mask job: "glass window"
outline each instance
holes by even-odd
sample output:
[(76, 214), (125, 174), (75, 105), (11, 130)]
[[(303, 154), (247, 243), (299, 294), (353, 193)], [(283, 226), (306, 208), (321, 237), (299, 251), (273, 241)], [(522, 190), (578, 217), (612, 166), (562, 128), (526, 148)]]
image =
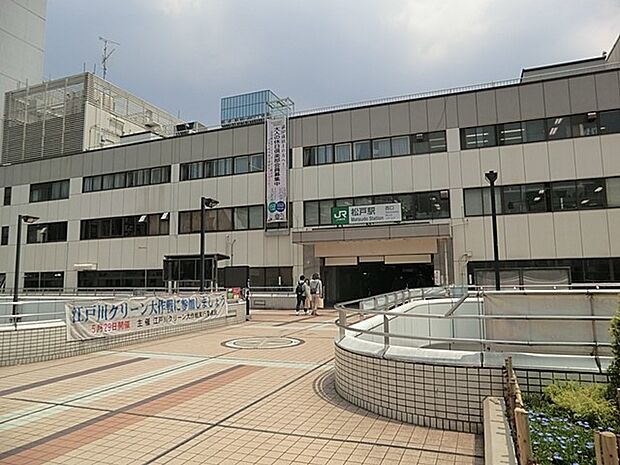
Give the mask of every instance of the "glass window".
[(310, 202), (305, 202), (304, 207), (304, 226), (314, 226), (319, 225), (319, 201), (308, 201)]
[(523, 122), (522, 126), (524, 130), (522, 138), (524, 142), (535, 142), (542, 141), (546, 140), (546, 135), (545, 122), (542, 118), (537, 120), (532, 120)]
[(152, 215), (148, 215), (148, 222), (147, 233), (149, 236), (153, 236), (161, 234), (160, 233), (160, 216), (162, 215), (156, 214), (150, 214)]
[(1, 230), (0, 241), (0, 245), (5, 246), (3, 245), (8, 245), (9, 237), (9, 226), (2, 226)]
[(339, 144), (335, 146), (335, 160), (338, 164), (338, 162), (346, 162), (351, 161), (351, 144), (348, 143), (344, 144)]
[(370, 141), (361, 141), (354, 143), (354, 160), (367, 160), (371, 158)]
[(385, 158), (391, 156), (391, 146), (390, 139), (377, 139), (372, 141), (373, 151), (373, 155), (372, 153), (373, 158)]
[(523, 213), (526, 211), (524, 199), (522, 194), (522, 190), (520, 185), (515, 186), (504, 186), (499, 188), (502, 190), (503, 198), (502, 210), (504, 214)]
[(428, 219), (449, 217), (449, 200), (448, 191), (436, 192), (420, 193), (414, 194), (415, 215), (415, 219)]
[(236, 207), (234, 210), (234, 230), (247, 230), (249, 226), (249, 213), (247, 207)]
[(606, 203), (605, 200), (605, 179), (593, 179), (591, 180), (587, 180), (577, 181), (577, 190), (579, 205), (578, 203), (578, 208), (584, 209), (597, 208), (604, 208)]
[(123, 233), (123, 219), (121, 218), (113, 218), (111, 219), (110, 220), (110, 237), (122, 237)]
[(83, 179), (83, 186), (82, 191), (85, 192), (93, 192), (92, 183), (93, 178), (91, 177), (86, 177), (84, 178)]
[(461, 132), (461, 148), (467, 149), (487, 147), (496, 146), (495, 126), (483, 126), (479, 127), (463, 129)]
[(596, 282), (600, 283), (607, 282), (611, 282), (611, 273), (610, 264), (611, 264), (609, 259), (585, 259), (585, 282)]
[(521, 122), (510, 123), (502, 124), (498, 126), (499, 140), (499, 145), (506, 145), (521, 144), (523, 141), (523, 130)]
[[(491, 195), (491, 191), (490, 186), (486, 188), (482, 188), (483, 203), (484, 215), (492, 215)], [(496, 214), (502, 214), (501, 190), (501, 186), (496, 186), (495, 193)]]
[(410, 154), (410, 140), (409, 136), (403, 136), (399, 137), (394, 137), (391, 139), (392, 151), (392, 155), (395, 156), (406, 155)]
[(337, 199), (335, 202), (335, 206), (353, 206), (354, 204), (353, 199), (351, 198), (340, 198), (342, 199)]
[(217, 223), (218, 231), (229, 231), (233, 230), (233, 224), (232, 213), (233, 213), (231, 208), (223, 208), (217, 210)]
[(102, 180), (102, 189), (105, 190), (113, 189), (114, 187), (114, 177), (113, 173), (108, 175), (103, 175)]
[[(217, 221), (218, 219), (218, 215), (217, 210), (213, 209), (207, 209), (205, 212), (205, 231), (214, 232), (218, 230), (218, 225)], [(193, 231), (197, 231), (200, 232), (200, 220), (201, 214), (200, 209), (194, 213), (192, 221), (192, 225)]]
[(412, 136), (412, 145), (414, 154), (423, 154), (430, 153), (430, 145), (427, 133), (419, 133)]
[(610, 111), (605, 111), (600, 113), (599, 118), (599, 128), (601, 134), (618, 133), (620, 132), (620, 110), (612, 110)]
[(477, 188), (473, 189), (465, 189), (464, 194), (465, 216), (479, 216), (483, 214), (483, 209), (482, 188)]
[(353, 200), (355, 206), (370, 205), (374, 204), (373, 203), (373, 198), (371, 197), (356, 197)]
[(409, 221), (415, 219), (415, 205), (413, 197), (413, 194), (398, 194), (400, 195), (394, 196), (394, 200), (401, 204), (401, 212), (403, 221)]
[(316, 157), (316, 161), (318, 165), (333, 163), (333, 146), (329, 145), (325, 145), (317, 147)]
[(331, 209), (334, 205), (334, 200), (321, 200), (319, 203), (319, 219), (321, 225), (331, 225)]
[(221, 158), (216, 160), (213, 160), (211, 166), (214, 171), (210, 174), (213, 176), (224, 176), (232, 174), (232, 158)]
[(580, 137), (594, 135), (598, 134), (598, 120), (596, 112), (589, 112), (591, 113), (575, 115), (571, 116), (572, 136), (575, 137)]
[(199, 179), (204, 177), (204, 163), (202, 162), (195, 162), (188, 165), (189, 166), (188, 179)]
[(249, 160), (247, 156), (243, 156), (241, 157), (236, 157), (234, 160), (234, 173), (237, 174), (247, 173), (249, 170)]
[(437, 132), (432, 132), (428, 134), (429, 150), (432, 153), (443, 152), (447, 151), (446, 135), (445, 131), (439, 131)]
[(150, 184), (158, 184), (162, 182), (162, 169), (160, 168), (152, 168), (150, 173), (151, 177)]
[(264, 170), (264, 158), (262, 153), (258, 154), (252, 155), (249, 156), (249, 171), (252, 172), (259, 172)]
[(523, 186), (524, 194), (526, 205), (526, 211), (532, 213), (549, 211), (548, 204), (548, 188), (543, 184), (529, 184)]
[(306, 166), (312, 166), (317, 164), (316, 161), (316, 156), (317, 148), (315, 147), (308, 147), (303, 149), (303, 165)]
[(192, 212), (186, 211), (182, 211), (184, 212), (179, 212), (179, 234), (190, 233), (191, 231), (191, 222)]
[(161, 176), (161, 181), (162, 183), (166, 183), (170, 182), (171, 176), (171, 168), (170, 166), (166, 166), (161, 168), (162, 175)]
[(571, 137), (571, 133), (570, 118), (565, 117), (546, 118), (547, 138), (551, 140), (569, 138)]
[(126, 175), (125, 173), (117, 173), (115, 174), (114, 175), (114, 188), (123, 188), (125, 187)]
[(264, 210), (262, 205), (258, 205), (256, 206), (252, 206), (248, 208), (249, 222), (249, 229), (263, 229), (264, 225), (264, 216), (265, 218)]
[(92, 178), (92, 191), (98, 191), (102, 190), (102, 176), (96, 176)]
[[(607, 194), (607, 203), (608, 207), (620, 207), (620, 177), (613, 178), (609, 178), (606, 180)], [(620, 269), (618, 269), (619, 274), (620, 273)], [(618, 277), (620, 278), (620, 274)]]
[(575, 182), (567, 181), (569, 182), (556, 182), (551, 184), (552, 194), (552, 207), (553, 211), (557, 211), (572, 210), (577, 208), (577, 195)]

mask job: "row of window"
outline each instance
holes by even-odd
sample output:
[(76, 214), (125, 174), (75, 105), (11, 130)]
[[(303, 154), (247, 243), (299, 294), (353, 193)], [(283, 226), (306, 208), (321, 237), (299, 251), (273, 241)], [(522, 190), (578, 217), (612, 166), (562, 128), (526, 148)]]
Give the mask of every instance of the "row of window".
[[(495, 193), (497, 214), (512, 214), (594, 209), (620, 207), (620, 177), (613, 178), (602, 178), (517, 185), (497, 186)], [(490, 187), (464, 189), (465, 216), (491, 215), (491, 200)]]
[(169, 234), (169, 212), (160, 213), (107, 218), (100, 218), (85, 220), (81, 220), (80, 237), (81, 240), (136, 237), (167, 235)]
[(364, 140), (351, 143), (331, 144), (303, 148), (303, 165), (308, 166), (364, 160), (385, 158), (399, 156), (443, 152), (447, 150), (445, 131), (433, 132), (369, 140)]
[(64, 271), (56, 271), (54, 272), (28, 272), (24, 273), (24, 289), (62, 289), (64, 286)]
[(67, 222), (41, 223), (29, 224), (27, 231), (27, 243), (37, 243), (60, 242), (67, 241)]
[(499, 124), (460, 129), (461, 145), (461, 150), (495, 146), (510, 145), (561, 139), (582, 137), (594, 135), (616, 133), (620, 133), (620, 109), (600, 112), (592, 112), (573, 115)]
[(373, 205), (389, 203), (401, 203), (402, 221), (426, 220), (450, 217), (449, 190), (427, 192), (358, 197), (309, 201), (304, 202), (304, 226), (316, 226), (331, 225), (331, 208), (337, 206)]
[(169, 183), (171, 179), (171, 166), (162, 166), (160, 167), (148, 168), (136, 170), (100, 175), (85, 177), (83, 179), (83, 184), (82, 193), (99, 191), (160, 184), (163, 183)]
[(254, 172), (260, 172), (264, 170), (264, 157), (262, 153), (235, 157), (231, 157), (202, 161), (181, 164), (180, 169), (180, 179), (181, 181), (239, 174)]
[[(264, 209), (263, 205), (249, 206), (228, 208), (210, 209), (205, 211), (205, 231), (209, 232), (220, 231), (246, 230), (263, 229), (264, 225)], [(201, 210), (179, 211), (179, 234), (198, 233), (201, 231)]]
[(10, 205), (11, 204), (12, 188), (13, 187), (5, 187), (4, 190), (3, 201), (3, 205), (6, 206)]
[(30, 185), (30, 203), (70, 198), (69, 197), (69, 179), (64, 180), (34, 184)]

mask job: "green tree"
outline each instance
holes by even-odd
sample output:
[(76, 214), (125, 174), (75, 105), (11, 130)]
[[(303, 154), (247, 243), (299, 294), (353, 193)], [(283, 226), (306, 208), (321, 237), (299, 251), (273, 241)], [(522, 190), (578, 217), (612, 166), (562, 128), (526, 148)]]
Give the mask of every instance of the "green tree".
[(617, 402), (618, 402), (617, 395), (617, 389), (620, 389), (620, 305), (611, 323), (610, 330), (611, 340), (612, 361), (608, 369), (609, 381), (609, 397)]

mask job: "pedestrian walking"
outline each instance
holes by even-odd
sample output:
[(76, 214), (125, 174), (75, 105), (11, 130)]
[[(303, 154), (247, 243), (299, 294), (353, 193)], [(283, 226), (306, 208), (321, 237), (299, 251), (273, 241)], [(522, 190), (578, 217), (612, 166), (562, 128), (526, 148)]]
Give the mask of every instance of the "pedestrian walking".
[(307, 277), (304, 282), (305, 294), (304, 310), (304, 314), (308, 314), (309, 311), (311, 311), (312, 305), (311, 292), (309, 284), (310, 281)]
[(319, 277), (318, 273), (314, 273), (309, 283), (310, 290), (312, 303), (312, 315), (318, 316), (317, 309), (322, 308), (323, 290), (323, 286), (322, 282)]
[(300, 274), (299, 280), (295, 289), (296, 297), (296, 315), (299, 315), (300, 309), (304, 309), (307, 314), (307, 312), (304, 307), (305, 307), (306, 295), (306, 291), (305, 276)]

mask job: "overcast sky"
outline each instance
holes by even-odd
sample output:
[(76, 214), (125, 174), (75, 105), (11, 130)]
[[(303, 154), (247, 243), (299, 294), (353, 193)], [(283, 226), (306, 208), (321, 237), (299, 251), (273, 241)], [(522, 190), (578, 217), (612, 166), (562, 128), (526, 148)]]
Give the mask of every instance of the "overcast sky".
[(109, 59), (107, 80), (186, 120), (198, 120), (208, 125), (218, 124), (220, 97), (268, 88), (294, 101), (298, 110), (519, 77), (521, 68), (595, 56), (610, 48), (620, 31), (620, 0), (236, 0), (48, 0), (46, 25), (45, 78), (56, 78), (82, 72), (84, 64), (91, 72), (95, 63), (101, 76), (101, 35), (121, 44)]

